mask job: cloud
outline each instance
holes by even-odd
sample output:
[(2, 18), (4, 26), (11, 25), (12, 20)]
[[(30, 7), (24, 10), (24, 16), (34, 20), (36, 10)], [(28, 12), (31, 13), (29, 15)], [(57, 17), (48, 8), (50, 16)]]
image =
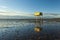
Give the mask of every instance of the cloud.
[(9, 16), (34, 16), (32, 14), (20, 12), (14, 11), (16, 12), (10, 11), (6, 11), (2, 10), (1, 12), (0, 10), (0, 15)]
[(3, 10), (1, 11), (0, 12), (0, 19), (21, 19), (28, 18), (32, 18), (34, 16), (32, 14), (21, 12), (17, 11), (13, 12), (15, 11), (7, 11)]
[(0, 8), (4, 8), (4, 9), (8, 7), (6, 6), (0, 6)]
[[(2, 15), (2, 16), (24, 16), (24, 17), (30, 17), (31, 18), (36, 16), (34, 16), (34, 13), (32, 14), (31, 13), (27, 13), (28, 12), (12, 11), (8, 9), (8, 10), (0, 9), (0, 15)], [(60, 15), (59, 14), (46, 14), (46, 13), (43, 13), (43, 17), (45, 17), (45, 18), (60, 18)], [(2, 7), (2, 8), (7, 8), (7, 7)], [(0, 6), (1, 7), (1, 6)]]
[[(16, 12), (10, 11), (6, 11), (2, 10), (1, 12), (0, 10), (0, 15), (11, 16), (34, 16), (34, 12), (33, 14), (21, 12), (15, 11)], [(53, 14), (43, 14), (44, 18), (45, 16), (50, 17), (60, 17), (60, 15), (58, 13), (57, 15)]]

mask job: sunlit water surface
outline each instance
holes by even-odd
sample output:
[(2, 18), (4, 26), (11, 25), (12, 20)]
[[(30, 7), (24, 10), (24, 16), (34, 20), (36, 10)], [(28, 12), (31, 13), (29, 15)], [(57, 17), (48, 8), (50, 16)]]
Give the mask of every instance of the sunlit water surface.
[(36, 24), (32, 22), (26, 21), (21, 20), (23, 21), (20, 20), (0, 20), (0, 40), (31, 40), (29, 39), (33, 40), (37, 40), (37, 39), (39, 36), (41, 40), (45, 40), (43, 39), (50, 40), (48, 39), (52, 40), (55, 39), (53, 40), (58, 39), (60, 38), (60, 22), (45, 22), (39, 27), (42, 28), (41, 32), (38, 33), (34, 31), (35, 26)]

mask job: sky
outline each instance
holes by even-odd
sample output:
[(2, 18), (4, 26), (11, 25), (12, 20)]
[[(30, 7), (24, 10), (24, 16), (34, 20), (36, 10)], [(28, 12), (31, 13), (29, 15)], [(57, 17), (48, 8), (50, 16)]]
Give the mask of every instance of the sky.
[(45, 14), (45, 13), (52, 14), (60, 14), (60, 0), (0, 0), (0, 15), (8, 15), (12, 16), (13, 15), (20, 15), (20, 17), (23, 13), (25, 17), (26, 16), (30, 16), (28, 15), (33, 14), (36, 12), (41, 12)]

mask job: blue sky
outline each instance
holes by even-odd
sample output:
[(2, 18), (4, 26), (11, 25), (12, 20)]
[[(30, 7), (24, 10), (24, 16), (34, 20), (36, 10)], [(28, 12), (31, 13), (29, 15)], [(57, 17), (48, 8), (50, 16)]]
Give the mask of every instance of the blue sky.
[[(34, 12), (38, 12), (37, 11), (39, 12), (48, 13), (54, 13), (52, 14), (57, 13), (59, 14), (60, 12), (60, 0), (0, 0), (0, 15), (19, 15), (24, 13), (25, 14), (34, 14)], [(5, 13), (4, 14), (4, 12), (5, 12)]]

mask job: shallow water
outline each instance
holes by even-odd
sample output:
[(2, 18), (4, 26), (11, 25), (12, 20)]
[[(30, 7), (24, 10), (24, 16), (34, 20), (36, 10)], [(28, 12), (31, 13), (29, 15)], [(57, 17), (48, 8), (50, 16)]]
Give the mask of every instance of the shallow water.
[(46, 22), (44, 23), (40, 26), (38, 27), (42, 28), (41, 32), (37, 33), (34, 31), (35, 25), (37, 24), (33, 23), (32, 23), (28, 21), (25, 21), (21, 20), (23, 21), (19, 20), (0, 20), (0, 40), (52, 40), (59, 39), (60, 37), (60, 22)]

